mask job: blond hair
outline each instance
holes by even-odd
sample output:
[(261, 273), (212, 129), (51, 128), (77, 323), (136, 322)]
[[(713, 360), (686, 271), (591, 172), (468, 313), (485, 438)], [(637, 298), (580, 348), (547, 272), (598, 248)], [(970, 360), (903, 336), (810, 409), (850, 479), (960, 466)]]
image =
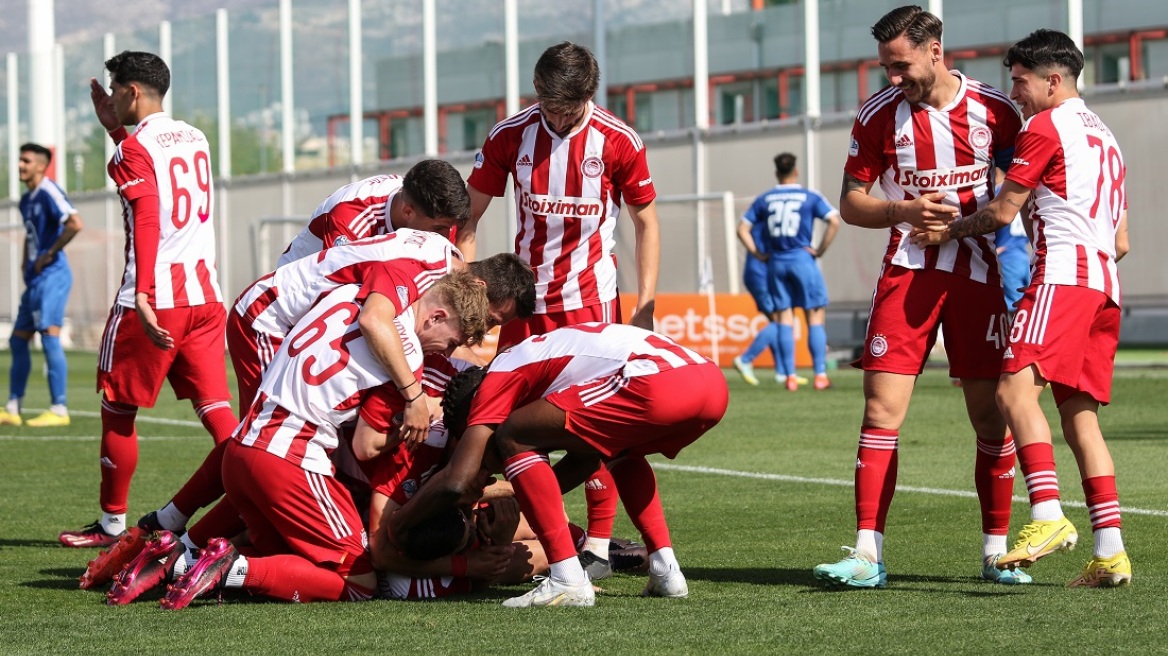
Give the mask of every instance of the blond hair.
[(466, 344), (472, 346), (481, 343), (488, 329), (489, 307), (485, 285), (466, 269), (453, 271), (437, 281), (425, 294), (429, 303), (447, 309), (459, 323), (460, 331), (466, 339)]

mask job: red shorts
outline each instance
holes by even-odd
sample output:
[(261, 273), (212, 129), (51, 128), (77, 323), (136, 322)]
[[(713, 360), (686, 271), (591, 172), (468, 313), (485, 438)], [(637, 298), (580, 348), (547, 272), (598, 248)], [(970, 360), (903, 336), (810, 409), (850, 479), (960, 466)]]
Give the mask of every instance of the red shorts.
[(350, 570), (361, 572), (370, 570), (367, 537), (359, 514), (348, 492), (336, 478), (308, 471), (261, 449), (244, 446), (231, 439), (223, 456), (222, 474), (227, 499), (235, 506), (247, 525), (252, 543), (259, 552), (265, 555), (294, 554), (302, 556), (319, 566), (328, 566), (344, 577)]
[(1044, 379), (1050, 382), (1056, 402), (1060, 404), (1075, 393), (1084, 392), (1102, 404), (1109, 404), (1114, 361), (1119, 336), (1121, 317), (1120, 308), (1104, 293), (1084, 287), (1057, 285), (1034, 285), (1026, 290), (1015, 315), (1008, 348), (1003, 361), (1003, 373), (1015, 373), (1033, 364)]
[(267, 369), (283, 341), (284, 337), (275, 337), (267, 333), (257, 331), (247, 324), (245, 318), (233, 310), (227, 313), (226, 328), (227, 345), (237, 380), (237, 387), (241, 412), (249, 408), (258, 393), (263, 374)]
[(622, 319), (619, 298), (609, 302), (597, 304), (574, 310), (534, 315), (528, 318), (517, 318), (509, 321), (500, 327), (497, 349), (500, 352), (521, 342), (528, 337), (545, 334), (561, 327), (591, 322), (622, 323)]
[(943, 331), (948, 355), (950, 376), (962, 378), (997, 379), (1001, 372), (1001, 359), (1008, 335), (1007, 316), (1002, 289), (973, 281), (967, 278), (939, 270), (914, 270), (886, 264), (877, 285), (869, 319), (863, 356), (853, 365), (865, 370), (910, 375), (920, 374), (935, 343), (939, 326)]
[(225, 309), (219, 302), (190, 307), (155, 310), (159, 325), (169, 331), (175, 345), (169, 350), (161, 350), (150, 341), (135, 309), (115, 305), (111, 310), (103, 336), (99, 355), (97, 389), (110, 401), (141, 407), (153, 407), (160, 392), (164, 379), (169, 381), (178, 399), (192, 399), (198, 401), (221, 401), (230, 399), (224, 362)]
[(545, 400), (566, 412), (565, 429), (592, 445), (608, 460), (624, 455), (645, 455), (659, 453), (671, 458), (718, 423), (726, 412), (728, 401), (728, 390), (725, 378), (718, 366), (712, 363), (685, 366), (655, 374), (632, 377), (612, 394), (597, 401), (597, 389), (611, 384), (611, 378), (570, 387), (547, 396)]

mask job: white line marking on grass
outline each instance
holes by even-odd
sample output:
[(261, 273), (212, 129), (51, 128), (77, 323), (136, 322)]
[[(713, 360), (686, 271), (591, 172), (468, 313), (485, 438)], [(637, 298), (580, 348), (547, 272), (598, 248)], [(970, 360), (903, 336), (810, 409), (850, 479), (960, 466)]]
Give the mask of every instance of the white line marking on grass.
[[(847, 487), (852, 487), (855, 482), (848, 480), (803, 477), (787, 475), (747, 472), (726, 469), (653, 462), (653, 467), (657, 469), (695, 473), (797, 483), (805, 483)], [(897, 485), (896, 492), (911, 492), (945, 496), (976, 498), (976, 492), (924, 487)], [(1164, 517), (1168, 517), (1168, 511), (1162, 510), (1135, 508), (1121, 505), (1121, 513)], [(1062, 500), (1062, 505), (1077, 508), (1086, 508), (1086, 503), (1070, 500)], [(1013, 496), (1013, 502), (1029, 504), (1029, 498), (1020, 496)]]
[[(203, 424), (198, 421), (171, 419), (138, 415), (135, 420), (137, 422), (189, 427), (199, 428), (203, 428)], [(71, 416), (99, 418), (102, 415), (98, 412), (74, 410), (69, 410)], [(45, 410), (36, 408), (28, 408), (27, 411), (32, 412), (39, 412)]]

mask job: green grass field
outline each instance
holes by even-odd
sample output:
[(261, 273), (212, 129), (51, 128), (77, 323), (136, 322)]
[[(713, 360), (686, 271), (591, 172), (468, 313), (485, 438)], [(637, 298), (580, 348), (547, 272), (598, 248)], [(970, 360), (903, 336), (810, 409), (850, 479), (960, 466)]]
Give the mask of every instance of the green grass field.
[[(1049, 557), (1031, 569), (1037, 584), (1022, 589), (993, 586), (978, 580), (981, 528), (971, 479), (975, 449), (959, 392), (940, 370), (923, 375), (901, 437), (899, 490), (890, 515), (886, 546), (887, 590), (824, 590), (810, 576), (813, 565), (838, 558), (854, 538), (851, 482), (862, 401), (859, 373), (839, 370), (832, 391), (788, 393), (772, 383), (748, 388), (731, 372), (731, 406), (723, 423), (672, 461), (657, 458), (659, 485), (691, 596), (685, 600), (639, 599), (643, 577), (623, 574), (605, 581), (595, 609), (504, 609), (498, 601), (523, 591), (522, 587), (502, 588), (468, 599), (450, 602), (289, 605), (254, 601), (200, 602), (181, 612), (162, 612), (155, 596), (121, 608), (106, 607), (101, 593), (78, 590), (77, 579), (93, 552), (59, 547), (57, 531), (80, 526), (97, 518), (99, 398), (93, 392), (94, 355), (70, 354), (73, 425), (66, 429), (0, 428), (0, 654), (63, 652), (304, 653), (368, 651), (390, 653), (713, 653), (746, 652), (855, 653), (1164, 653), (1164, 626), (1168, 625), (1168, 558), (1158, 545), (1168, 539), (1168, 492), (1163, 471), (1168, 440), (1168, 369), (1124, 368), (1116, 372), (1114, 403), (1100, 417), (1117, 464), (1126, 543), (1134, 564), (1134, 585), (1120, 590), (1069, 590), (1063, 586), (1090, 557), (1090, 526), (1072, 456), (1064, 444), (1056, 448), (1066, 511), (1081, 533), (1079, 550)], [(130, 520), (164, 503), (211, 446), (188, 404), (175, 402), (168, 388), (158, 408), (140, 413), (141, 457), (131, 496)], [(37, 354), (26, 405), (43, 409), (48, 402)], [(1021, 497), (1014, 507), (1014, 532), (1029, 516)], [(637, 537), (623, 515), (616, 526), (618, 535)], [(582, 494), (569, 498), (569, 511), (581, 515)], [(1019, 476), (1015, 494), (1026, 493)]]

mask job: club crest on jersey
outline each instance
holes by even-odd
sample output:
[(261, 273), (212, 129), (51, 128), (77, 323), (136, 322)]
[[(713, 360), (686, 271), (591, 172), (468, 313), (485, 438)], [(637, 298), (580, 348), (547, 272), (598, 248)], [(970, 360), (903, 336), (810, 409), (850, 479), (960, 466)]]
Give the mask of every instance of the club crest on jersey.
[(888, 350), (888, 344), (886, 338), (881, 334), (877, 334), (872, 338), (869, 348), (870, 352), (873, 357), (880, 357), (886, 354)]
[(975, 126), (970, 133), (970, 142), (973, 147), (979, 149), (987, 149), (990, 145), (992, 138), (992, 133), (986, 126)]
[(604, 171), (604, 163), (599, 157), (593, 156), (589, 156), (582, 161), (581, 168), (582, 174), (586, 177), (595, 179), (600, 177)]

